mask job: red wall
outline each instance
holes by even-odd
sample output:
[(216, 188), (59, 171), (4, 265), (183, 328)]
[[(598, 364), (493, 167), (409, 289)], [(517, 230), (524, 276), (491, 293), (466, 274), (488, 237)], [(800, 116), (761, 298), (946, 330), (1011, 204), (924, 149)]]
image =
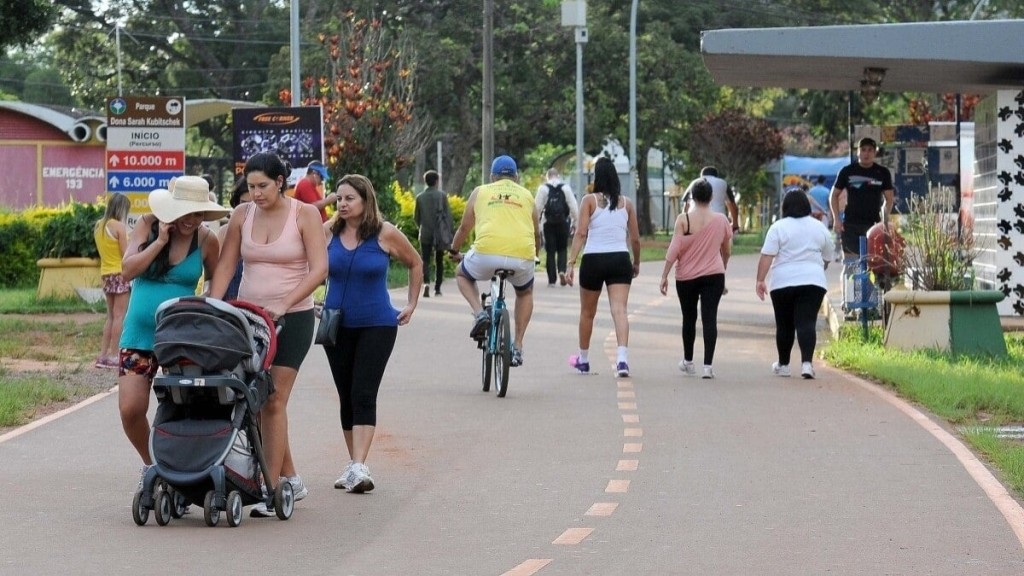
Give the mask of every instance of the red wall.
[(0, 109), (0, 208), (19, 210), (38, 204), (51, 206), (72, 200), (91, 203), (106, 193), (105, 170), (105, 143), (96, 141), (76, 143), (68, 136), (48, 123), (14, 111)]

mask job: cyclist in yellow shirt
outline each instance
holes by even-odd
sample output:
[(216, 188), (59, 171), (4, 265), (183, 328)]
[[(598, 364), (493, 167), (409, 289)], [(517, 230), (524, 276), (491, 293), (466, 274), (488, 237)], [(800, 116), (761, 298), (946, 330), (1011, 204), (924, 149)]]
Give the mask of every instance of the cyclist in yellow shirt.
[[(541, 236), (538, 215), (531, 192), (518, 184), (518, 171), (516, 163), (511, 157), (502, 155), (493, 160), (491, 170), (491, 183), (476, 187), (469, 197), (461, 223), (453, 238), (451, 252), (454, 259), (462, 261), (456, 272), (456, 280), (460, 291), (471, 307), (475, 318), (470, 337), (476, 339), (482, 337), (489, 328), (489, 317), (482, 308), (477, 282), (489, 280), (499, 269), (514, 271), (507, 278), (516, 293), (514, 312), (514, 339), (511, 366), (522, 365), (523, 339), (533, 311), (534, 258)], [(469, 236), (470, 232), (475, 232), (475, 239), (469, 251), (463, 256), (457, 250)]]

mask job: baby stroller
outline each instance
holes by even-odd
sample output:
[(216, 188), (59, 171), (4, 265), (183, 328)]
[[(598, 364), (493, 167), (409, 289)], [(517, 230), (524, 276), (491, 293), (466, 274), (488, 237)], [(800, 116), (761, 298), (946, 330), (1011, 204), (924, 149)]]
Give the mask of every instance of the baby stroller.
[(202, 503), (206, 525), (216, 526), (223, 510), (231, 527), (240, 525), (243, 507), (262, 502), (273, 506), (278, 519), (288, 520), (294, 508), (293, 487), (286, 481), (275, 487), (268, 477), (257, 415), (274, 389), (269, 370), (276, 350), (277, 327), (259, 306), (240, 301), (227, 302), (201, 297), (185, 297), (168, 300), (157, 309), (154, 354), (163, 372), (153, 380), (158, 405), (148, 444), (154, 465), (147, 470), (133, 500), (133, 520), (140, 526), (147, 522), (150, 510), (154, 510), (157, 523), (163, 527), (173, 518), (180, 518), (191, 503)]

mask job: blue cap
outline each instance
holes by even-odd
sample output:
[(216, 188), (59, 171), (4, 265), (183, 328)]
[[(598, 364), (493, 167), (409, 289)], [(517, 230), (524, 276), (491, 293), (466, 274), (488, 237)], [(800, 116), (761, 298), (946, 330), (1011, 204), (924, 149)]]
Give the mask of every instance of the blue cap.
[(517, 166), (515, 161), (509, 156), (503, 155), (495, 158), (492, 163), (491, 170), (491, 175), (513, 176), (517, 176)]
[(328, 172), (326, 168), (321, 162), (317, 161), (312, 161), (307, 167), (307, 171), (311, 170), (316, 172), (321, 175), (322, 180), (326, 181), (329, 179)]

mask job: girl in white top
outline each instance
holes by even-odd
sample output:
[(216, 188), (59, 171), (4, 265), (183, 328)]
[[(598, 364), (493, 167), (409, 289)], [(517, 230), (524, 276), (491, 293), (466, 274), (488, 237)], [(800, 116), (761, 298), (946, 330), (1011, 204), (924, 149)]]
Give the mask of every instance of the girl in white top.
[[(801, 376), (808, 380), (815, 377), (812, 363), (816, 341), (816, 326), (817, 314), (827, 290), (825, 270), (832, 259), (834, 246), (827, 228), (819, 221), (811, 216), (811, 206), (806, 194), (799, 188), (786, 191), (781, 208), (782, 217), (769, 228), (762, 249), (757, 272), (755, 290), (761, 301), (770, 293), (776, 320), (776, 340), (778, 359), (771, 368), (776, 375), (787, 377), (791, 374), (789, 363), (795, 335), (801, 354)], [(765, 283), (769, 270), (772, 275), (770, 292)]]
[(640, 242), (635, 208), (630, 200), (622, 196), (618, 176), (613, 163), (609, 158), (600, 158), (595, 165), (593, 193), (583, 197), (580, 208), (579, 223), (574, 237), (566, 276), (568, 285), (574, 284), (574, 269), (581, 247), (585, 245), (579, 273), (580, 288), (579, 354), (569, 357), (570, 364), (580, 373), (589, 373), (589, 347), (597, 305), (603, 286), (607, 285), (608, 297), (616, 333), (617, 349), (616, 374), (620, 377), (629, 377), (628, 354), (628, 341), (629, 329), (627, 312), (628, 298), (631, 281), (639, 274), (640, 258)]

